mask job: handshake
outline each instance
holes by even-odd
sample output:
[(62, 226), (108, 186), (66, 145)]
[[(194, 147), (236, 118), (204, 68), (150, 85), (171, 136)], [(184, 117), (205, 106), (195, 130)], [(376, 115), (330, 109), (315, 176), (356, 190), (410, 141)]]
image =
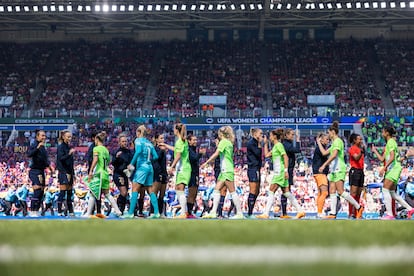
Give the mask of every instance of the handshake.
[(135, 169), (136, 168), (132, 165), (128, 165), (128, 167), (127, 168), (123, 170), (124, 174), (129, 178), (130, 178)]

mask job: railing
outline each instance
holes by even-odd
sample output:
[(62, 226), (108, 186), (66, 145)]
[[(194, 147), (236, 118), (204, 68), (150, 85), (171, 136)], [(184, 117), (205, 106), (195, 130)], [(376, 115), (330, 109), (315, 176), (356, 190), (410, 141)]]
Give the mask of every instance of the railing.
[(87, 110), (43, 109), (35, 111), (28, 110), (8, 112), (1, 112), (0, 117), (7, 118), (89, 118), (93, 117), (100, 118), (107, 118), (126, 117), (124, 118), (145, 117), (173, 118), (180, 117), (231, 117), (235, 118), (256, 117), (303, 117), (326, 116), (332, 117), (353, 116), (358, 116), (362, 117), (369, 116), (413, 116), (413, 110), (409, 109), (397, 109), (397, 114), (394, 112), (387, 112), (383, 109), (371, 110), (349, 110), (343, 109), (339, 110), (328, 108), (295, 108), (291, 109), (281, 108), (267, 110), (259, 108), (239, 110), (241, 109), (228, 110), (224, 108), (215, 108), (214, 112), (190, 109), (174, 110), (163, 108), (148, 110), (141, 109), (131, 110), (122, 110), (118, 109), (106, 110)]

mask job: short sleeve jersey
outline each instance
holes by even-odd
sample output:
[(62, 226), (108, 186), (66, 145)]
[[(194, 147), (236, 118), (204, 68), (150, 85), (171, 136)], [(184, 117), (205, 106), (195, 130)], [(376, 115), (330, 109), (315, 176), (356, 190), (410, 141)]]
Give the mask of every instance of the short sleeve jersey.
[(189, 159), (189, 148), (187, 140), (184, 141), (180, 138), (176, 140), (174, 147), (174, 155), (178, 154), (176, 153), (181, 153), (181, 157), (177, 164), (177, 170), (178, 172), (187, 171), (191, 172), (191, 165)]
[(393, 161), (388, 168), (388, 170), (390, 170), (396, 165), (401, 165), (399, 159), (398, 147), (396, 142), (395, 139), (390, 138), (387, 142), (385, 150), (385, 162), (387, 162), (388, 163), (390, 158), (390, 154), (393, 150), (394, 152), (394, 159)]
[(344, 156), (344, 144), (341, 138), (337, 137), (333, 142), (330, 148), (330, 154), (332, 154), (334, 150), (337, 150), (337, 155), (335, 159), (331, 162), (330, 167), (330, 172), (333, 173), (342, 171), (346, 171), (346, 166)]
[(98, 160), (97, 164), (95, 168), (95, 172), (103, 172), (101, 171), (107, 172), (107, 168), (109, 163), (110, 163), (110, 155), (108, 149), (104, 146), (100, 146), (102, 145), (98, 146), (95, 146), (93, 149), (93, 156), (98, 155)]
[(221, 172), (228, 173), (234, 173), (233, 149), (233, 143), (227, 139), (223, 138), (224, 139), (221, 139), (218, 145), (218, 149), (220, 154), (220, 164)]
[(280, 172), (284, 172), (285, 165), (283, 156), (286, 155), (286, 152), (284, 147), (282, 143), (280, 142), (276, 143), (275, 143), (271, 151), (272, 155), (273, 170), (275, 174), (276, 175), (278, 175), (282, 173)]

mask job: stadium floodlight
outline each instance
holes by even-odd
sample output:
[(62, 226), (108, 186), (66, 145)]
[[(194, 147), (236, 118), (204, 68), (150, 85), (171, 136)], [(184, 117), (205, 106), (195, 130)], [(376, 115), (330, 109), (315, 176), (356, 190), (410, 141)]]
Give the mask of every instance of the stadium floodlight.
[(140, 12), (144, 11), (144, 5), (139, 5), (138, 7), (138, 11), (142, 11)]
[(221, 8), (221, 4), (217, 4), (216, 9), (217, 10), (221, 10), (222, 6)]
[(240, 6), (241, 10), (245, 10), (246, 9), (245, 4), (241, 4)]
[(410, 9), (411, 8), (414, 8), (414, 3), (412, 0), (409, 4)]
[(364, 4), (364, 8), (368, 9), (369, 7), (370, 9), (370, 5), (369, 2), (365, 2)]
[(29, 12), (30, 11), (29, 6), (24, 6), (24, 10), (25, 12)]
[(100, 12), (101, 10), (101, 6), (99, 5), (95, 5), (95, 9), (93, 9), (97, 12)]
[(7, 6), (7, 10), (8, 12), (12, 12), (13, 11), (13, 7), (11, 6)]
[(193, 11), (195, 11), (197, 6), (194, 4), (192, 4), (190, 9)]
[(67, 5), (67, 10), (68, 12), (72, 12), (72, 6), (71, 5)]
[(321, 9), (321, 10), (325, 8), (323, 3), (319, 3), (319, 9)]
[(204, 5), (206, 4), (200, 4), (200, 10), (203, 11), (204, 11), (206, 6)]
[(361, 3), (359, 2), (356, 3), (356, 8), (359, 9), (361, 8)]
[(63, 5), (59, 5), (58, 8), (59, 12), (63, 12), (64, 10), (64, 6)]
[[(381, 2), (380, 5), (380, 7), (384, 9), (385, 7), (386, 9), (386, 2)], [(391, 1), (390, 6), (391, 8), (395, 8), (395, 4), (396, 3), (392, 2)], [(394, 5), (394, 7), (391, 6), (391, 3), (393, 3)]]
[(129, 5), (128, 7), (128, 11), (132, 12), (134, 9), (134, 5)]
[(56, 6), (55, 5), (51, 5), (50, 8), (51, 13), (52, 12), (56, 12)]
[(231, 10), (235, 10), (236, 8), (234, 4), (231, 4), (230, 6)]
[(278, 3), (276, 8), (279, 10), (283, 9), (282, 8), (282, 3)]
[(178, 9), (178, 5), (177, 4), (173, 4), (172, 6), (172, 10), (176, 11)]
[[(394, 2), (390, 2), (390, 8), (396, 8), (396, 3)], [(382, 3), (386, 3), (384, 2), (382, 2), (381, 5), (382, 7)]]
[(82, 12), (83, 8), (83, 6), (82, 5), (78, 5), (77, 10), (78, 12)]
[(347, 1), (346, 6), (349, 10), (350, 9), (352, 8), (352, 3), (348, 2)]
[(316, 7), (315, 3), (311, 3), (311, 9), (315, 9)]
[(227, 8), (225, 4), (221, 4), (223, 5), (221, 6), (222, 10), (226, 10)]
[(291, 3), (289, 3), (286, 5), (286, 9), (290, 10), (291, 8)]
[(301, 7), (301, 3), (298, 3), (296, 7), (297, 10), (298, 8), (298, 11)]
[(155, 8), (156, 11), (160, 11), (161, 9), (161, 5), (159, 4), (157, 4)]
[(151, 5), (150, 3), (147, 7), (147, 11), (152, 11), (153, 9), (152, 3)]
[(168, 11), (170, 8), (171, 7), (167, 4), (165, 5), (164, 6), (164, 11)]
[(85, 9), (87, 12), (91, 12), (92, 10), (91, 6), (87, 5), (86, 7), (85, 5)]
[(336, 8), (338, 9), (342, 9), (342, 4), (338, 2), (337, 4), (336, 2)]
[(254, 10), (255, 9), (255, 5), (254, 4), (250, 4), (250, 6), (249, 4), (250, 10)]
[(328, 3), (326, 4), (328, 9), (332, 9), (333, 7), (332, 3)]
[(118, 8), (117, 5), (112, 5), (111, 10), (113, 11), (111, 12), (116, 12)]
[(126, 8), (126, 6), (124, 5), (120, 5), (119, 11), (120, 9), (121, 12), (125, 12)]
[(184, 11), (187, 9), (187, 5), (186, 4), (182, 4), (181, 6), (181, 10)]
[(209, 4), (208, 9), (210, 11), (212, 11), (214, 7), (212, 4)]
[(4, 12), (5, 11), (4, 6), (0, 6), (0, 12)]
[(47, 12), (48, 10), (48, 6), (45, 5), (43, 6), (42, 7), (43, 12)]
[(102, 7), (102, 11), (104, 12), (108, 12), (109, 10), (109, 5), (108, 4), (104, 4)]
[(15, 10), (16, 12), (20, 12), (21, 10), (20, 6), (15, 6)]
[(270, 9), (273, 10), (275, 5), (272, 3), (270, 5)]
[(263, 10), (263, 6), (260, 2), (257, 6), (258, 8), (258, 10)]
[(372, 5), (373, 8), (376, 9), (379, 7), (378, 2), (373, 2)]
[(33, 10), (34, 12), (38, 12), (39, 10), (38, 6), (33, 6)]
[(400, 2), (400, 7), (402, 8), (406, 8), (406, 3), (404, 2)]

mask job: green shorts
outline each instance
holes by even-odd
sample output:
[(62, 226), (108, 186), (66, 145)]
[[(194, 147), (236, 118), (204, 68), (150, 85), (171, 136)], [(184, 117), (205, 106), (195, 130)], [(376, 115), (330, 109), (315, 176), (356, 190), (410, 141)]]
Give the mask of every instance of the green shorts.
[(396, 184), (397, 184), (400, 178), (401, 173), (402, 171), (402, 167), (400, 166), (394, 166), (391, 170), (387, 171), (384, 178), (389, 180)]
[(176, 185), (183, 184), (187, 186), (189, 184), (191, 176), (191, 173), (189, 172), (178, 172), (176, 175)]
[(271, 184), (276, 184), (281, 187), (284, 188), (289, 186), (289, 182), (288, 179), (285, 178), (285, 174), (283, 171), (283, 173), (276, 175), (274, 175), (272, 179)]
[(337, 182), (342, 181), (344, 182), (346, 178), (346, 171), (339, 171), (331, 173), (328, 176), (328, 180), (331, 182)]
[(218, 181), (234, 181), (234, 172), (221, 172), (218, 177), (217, 180)]

